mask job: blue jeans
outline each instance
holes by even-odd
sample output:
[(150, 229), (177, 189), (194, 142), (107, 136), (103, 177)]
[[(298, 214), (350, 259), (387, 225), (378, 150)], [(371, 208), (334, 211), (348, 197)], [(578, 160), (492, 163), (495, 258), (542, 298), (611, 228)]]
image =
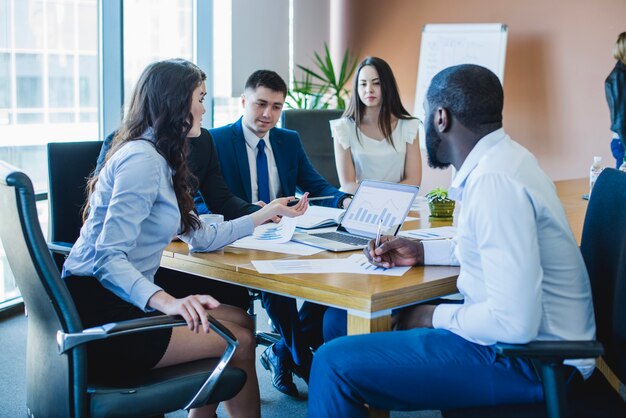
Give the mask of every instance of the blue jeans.
[(417, 410), (446, 409), (514, 403), (530, 403), (543, 401), (542, 384), (532, 365), (525, 360), (508, 358), (497, 355), (493, 346), (483, 346), (468, 341), (446, 330), (417, 328), (412, 330), (376, 333), (338, 338), (322, 346), (315, 354), (309, 385), (308, 417), (367, 417), (368, 412), (365, 403), (376, 409), (393, 410)]

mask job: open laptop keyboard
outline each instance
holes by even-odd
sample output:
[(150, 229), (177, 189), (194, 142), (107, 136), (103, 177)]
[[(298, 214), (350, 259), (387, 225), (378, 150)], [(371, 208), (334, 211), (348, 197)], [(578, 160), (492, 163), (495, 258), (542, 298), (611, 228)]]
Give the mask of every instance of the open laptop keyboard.
[(324, 233), (318, 233), (314, 234), (315, 236), (327, 239), (334, 241), (348, 244), (353, 245), (368, 245), (369, 239), (362, 238), (352, 235), (342, 233), (338, 232), (326, 232)]

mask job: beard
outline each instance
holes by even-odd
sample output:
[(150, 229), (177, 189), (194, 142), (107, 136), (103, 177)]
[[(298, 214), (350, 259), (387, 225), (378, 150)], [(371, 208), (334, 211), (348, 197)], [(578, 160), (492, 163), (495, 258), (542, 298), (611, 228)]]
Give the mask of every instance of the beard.
[(424, 127), (425, 133), (425, 138), (427, 154), (428, 163), (430, 167), (434, 168), (445, 169), (449, 167), (451, 163), (446, 163), (441, 161), (437, 156), (439, 150), (442, 142), (441, 138), (437, 132), (434, 125), (434, 115), (432, 114), (428, 116), (426, 123)]

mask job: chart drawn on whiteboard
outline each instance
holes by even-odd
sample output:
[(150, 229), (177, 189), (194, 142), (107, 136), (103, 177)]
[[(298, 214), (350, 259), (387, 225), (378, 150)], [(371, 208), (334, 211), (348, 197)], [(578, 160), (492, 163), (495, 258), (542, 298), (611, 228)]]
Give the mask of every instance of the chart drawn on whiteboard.
[[(424, 121), (424, 111), (423, 104), (427, 89), (434, 75), (448, 67), (461, 64), (475, 64), (483, 66), (494, 72), (503, 84), (506, 49), (508, 30), (506, 25), (501, 23), (491, 24), (431, 24), (425, 25), (422, 34), (415, 98), (414, 115)], [(424, 147), (424, 137), (422, 128), (420, 126), (420, 143)]]

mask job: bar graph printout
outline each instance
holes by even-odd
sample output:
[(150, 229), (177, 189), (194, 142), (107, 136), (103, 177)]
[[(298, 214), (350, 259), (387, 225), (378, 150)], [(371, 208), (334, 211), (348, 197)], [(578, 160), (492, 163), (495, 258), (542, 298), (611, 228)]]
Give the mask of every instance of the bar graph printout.
[(284, 216), (278, 224), (272, 223), (267, 223), (256, 227), (252, 235), (240, 239), (234, 242), (239, 244), (248, 243), (270, 243), (274, 244), (281, 243), (285, 243), (291, 240), (297, 224), (297, 218), (291, 218)]
[(364, 254), (355, 254), (343, 259), (319, 259), (297, 260), (253, 260), (252, 263), (259, 273), (266, 274), (330, 273), (374, 274), (378, 275), (395, 276), (401, 276), (408, 271), (411, 267), (396, 267), (389, 269), (375, 266), (369, 263)]

